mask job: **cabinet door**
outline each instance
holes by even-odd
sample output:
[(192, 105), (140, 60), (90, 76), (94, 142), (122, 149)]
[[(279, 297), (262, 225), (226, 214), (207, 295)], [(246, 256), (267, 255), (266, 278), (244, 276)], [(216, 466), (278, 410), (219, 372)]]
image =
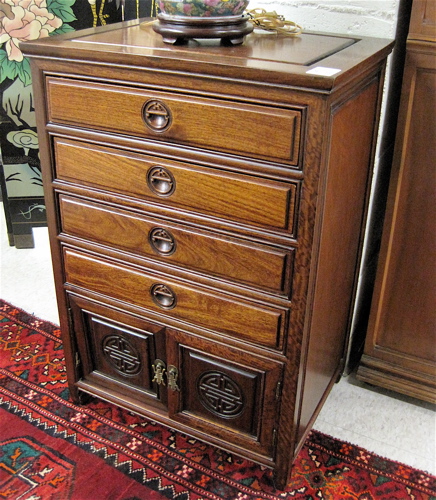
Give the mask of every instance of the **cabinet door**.
[(75, 340), (79, 355), (78, 364), (79, 368), (77, 386), (88, 392), (100, 395), (115, 402), (121, 399), (142, 402), (160, 408), (166, 408), (166, 390), (162, 390), (161, 381), (164, 374), (165, 364), (161, 358), (165, 358), (165, 329), (141, 319), (78, 297), (70, 296), (69, 301), (72, 313)]
[(216, 437), (267, 458), (273, 458), (274, 452), (275, 429), (278, 407), (278, 387), (282, 373), (282, 363), (273, 360), (224, 345), (177, 331), (168, 330), (167, 345), (168, 360), (167, 373), (169, 378), (168, 385), (168, 400), (170, 415), (172, 419), (206, 434)]

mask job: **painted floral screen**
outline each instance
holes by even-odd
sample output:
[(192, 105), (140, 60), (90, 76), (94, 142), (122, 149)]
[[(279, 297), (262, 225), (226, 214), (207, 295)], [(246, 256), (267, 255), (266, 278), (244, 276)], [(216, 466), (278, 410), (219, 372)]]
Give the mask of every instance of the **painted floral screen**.
[(32, 226), (42, 226), (46, 224), (38, 146), (29, 61), (20, 51), (20, 41), (30, 40), (126, 20), (156, 15), (155, 0), (0, 0), (0, 144), (1, 160), (0, 181), (10, 244), (22, 248), (33, 247)]

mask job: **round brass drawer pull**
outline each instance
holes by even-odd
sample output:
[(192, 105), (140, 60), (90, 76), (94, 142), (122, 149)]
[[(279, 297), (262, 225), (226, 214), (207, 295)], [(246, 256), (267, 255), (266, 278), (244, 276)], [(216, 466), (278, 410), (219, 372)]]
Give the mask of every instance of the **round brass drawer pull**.
[(168, 256), (174, 253), (176, 249), (176, 242), (174, 237), (171, 232), (163, 228), (156, 227), (150, 230), (149, 235), (149, 242), (153, 250), (162, 255)]
[(176, 305), (176, 296), (172, 289), (166, 285), (162, 284), (156, 284), (152, 286), (150, 291), (152, 299), (156, 305), (162, 308), (167, 309), (173, 309)]
[(143, 107), (142, 113), (143, 119), (145, 123), (148, 128), (155, 132), (163, 132), (167, 130), (171, 125), (172, 121), (172, 115), (170, 109), (162, 102), (158, 100), (150, 100), (145, 103)]
[(170, 196), (175, 190), (176, 186), (176, 182), (173, 176), (169, 170), (164, 167), (156, 166), (151, 168), (150, 168), (147, 174), (147, 183), (151, 191), (160, 196)]

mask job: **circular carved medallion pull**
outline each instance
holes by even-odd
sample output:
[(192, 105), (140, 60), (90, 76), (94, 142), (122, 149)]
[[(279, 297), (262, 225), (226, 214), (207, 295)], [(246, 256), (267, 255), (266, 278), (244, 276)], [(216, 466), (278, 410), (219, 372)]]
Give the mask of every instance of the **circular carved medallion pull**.
[(228, 418), (232, 418), (236, 417), (243, 411), (244, 405), (243, 393), (238, 384), (227, 375), (221, 372), (215, 371), (210, 371), (202, 374), (197, 383), (197, 392), (200, 400), (204, 407), (213, 413), (221, 417)]
[(170, 196), (174, 192), (176, 185), (175, 179), (169, 170), (163, 167), (156, 166), (149, 169), (147, 173), (147, 183), (152, 192), (153, 192), (159, 196)]
[(168, 256), (174, 253), (176, 249), (176, 242), (174, 237), (168, 230), (161, 228), (153, 228), (149, 234), (149, 241), (152, 248), (158, 253), (162, 255)]
[(144, 121), (148, 128), (155, 132), (163, 132), (169, 128), (172, 121), (172, 117), (170, 109), (162, 102), (158, 100), (150, 100), (144, 104), (142, 112)]
[(127, 376), (135, 376), (141, 369), (141, 362), (139, 354), (136, 349), (128, 340), (121, 336), (117, 335), (110, 335), (103, 338), (102, 347), (103, 351), (106, 358), (115, 369), (117, 371), (121, 374)]
[(176, 296), (171, 288), (163, 284), (156, 284), (152, 286), (150, 291), (152, 299), (159, 307), (166, 309), (172, 309), (176, 304)]

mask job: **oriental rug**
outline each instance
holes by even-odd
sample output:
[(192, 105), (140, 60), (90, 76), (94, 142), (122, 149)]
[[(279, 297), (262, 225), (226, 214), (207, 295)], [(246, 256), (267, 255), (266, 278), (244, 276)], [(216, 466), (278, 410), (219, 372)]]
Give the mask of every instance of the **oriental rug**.
[(309, 500), (436, 500), (436, 477), (375, 455), (363, 449), (314, 431), (310, 433), (298, 457), (286, 491), (282, 492), (274, 489), (269, 470), (166, 428), (108, 403), (95, 400), (84, 406), (75, 405), (69, 399), (59, 327), (34, 317), (0, 299), (0, 499), (21, 500), (207, 500), (280, 500), (284, 499)]

